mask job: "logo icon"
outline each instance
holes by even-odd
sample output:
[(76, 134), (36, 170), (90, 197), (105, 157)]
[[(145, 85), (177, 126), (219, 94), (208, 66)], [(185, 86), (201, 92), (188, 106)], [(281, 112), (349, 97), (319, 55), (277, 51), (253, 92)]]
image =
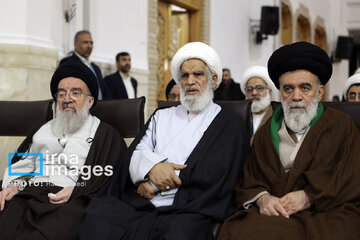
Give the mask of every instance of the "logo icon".
[[(15, 152), (13, 153), (9, 153), (8, 156), (8, 165), (9, 163), (8, 171), (8, 175), (11, 176), (42, 176), (43, 174), (43, 153), (18, 153), (15, 149)], [(12, 168), (11, 159), (16, 155), (22, 157), (39, 157), (40, 159), (40, 172), (12, 172)]]

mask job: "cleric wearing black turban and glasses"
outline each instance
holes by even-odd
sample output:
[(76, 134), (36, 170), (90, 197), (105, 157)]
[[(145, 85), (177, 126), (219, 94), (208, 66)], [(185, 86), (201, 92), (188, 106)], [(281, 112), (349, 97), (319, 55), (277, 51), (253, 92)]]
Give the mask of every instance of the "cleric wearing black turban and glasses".
[[(11, 160), (11, 173), (43, 173), (42, 175), (32, 176), (14, 176), (6, 169), (0, 194), (0, 240), (15, 239), (76, 239), (79, 225), (91, 195), (95, 194), (105, 182), (109, 175), (108, 168), (114, 169), (126, 149), (126, 145), (124, 141), (114, 128), (102, 122), (96, 117), (89, 114), (90, 108), (96, 104), (98, 91), (96, 78), (90, 69), (83, 64), (71, 60), (59, 66), (55, 72), (50, 83), (51, 92), (56, 102), (56, 117), (39, 128), (34, 135), (28, 136), (18, 150), (19, 153), (30, 152), (43, 155), (42, 170), (39, 157), (28, 156), (23, 158), (15, 157)], [(97, 170), (96, 176), (92, 171), (95, 166)]]
[(306, 42), (298, 42), (281, 47), (273, 53), (268, 62), (268, 69), (270, 77), (280, 89), (281, 95), (281, 106), (276, 109), (272, 117), (256, 133), (250, 153), (245, 163), (243, 181), (236, 186), (237, 201), (239, 210), (224, 223), (220, 231), (219, 240), (238, 239), (360, 239), (360, 224), (360, 180), (359, 176), (360, 168), (360, 145), (358, 129), (350, 117), (343, 113), (323, 106), (320, 102), (324, 92), (324, 86), (331, 76), (332, 68), (330, 60), (326, 52), (317, 46)]

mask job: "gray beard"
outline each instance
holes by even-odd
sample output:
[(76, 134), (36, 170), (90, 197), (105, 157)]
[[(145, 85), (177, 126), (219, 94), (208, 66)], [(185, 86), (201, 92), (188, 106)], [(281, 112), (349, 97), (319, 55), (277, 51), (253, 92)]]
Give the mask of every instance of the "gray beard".
[(63, 137), (68, 136), (73, 134), (81, 128), (85, 123), (89, 115), (89, 103), (88, 98), (81, 112), (64, 111), (59, 109), (57, 105), (57, 111), (58, 109), (56, 116), (52, 125), (52, 130), (56, 137)]
[(209, 79), (209, 84), (207, 84), (207, 86), (205, 90), (202, 94), (198, 95), (185, 95), (186, 89), (180, 88), (180, 100), (182, 105), (187, 109), (189, 113), (196, 114), (197, 114), (207, 107), (210, 102), (212, 102), (213, 96), (214, 98), (214, 93), (211, 85), (211, 81)]
[[(260, 100), (253, 100), (251, 106), (251, 112), (254, 113), (258, 113), (264, 110), (270, 105), (271, 101), (271, 100), (270, 96), (269, 91), (265, 97), (260, 97)], [(251, 97), (250, 99), (252, 99)]]
[[(309, 126), (312, 120), (317, 114), (318, 103), (318, 99), (316, 96), (311, 102), (308, 106), (304, 103), (295, 103), (287, 104), (282, 98), (281, 101), (284, 113), (284, 120), (286, 124), (286, 126), (292, 130), (293, 132), (297, 133)], [(295, 110), (291, 110), (291, 107), (303, 107), (306, 106), (306, 110), (304, 111)]]

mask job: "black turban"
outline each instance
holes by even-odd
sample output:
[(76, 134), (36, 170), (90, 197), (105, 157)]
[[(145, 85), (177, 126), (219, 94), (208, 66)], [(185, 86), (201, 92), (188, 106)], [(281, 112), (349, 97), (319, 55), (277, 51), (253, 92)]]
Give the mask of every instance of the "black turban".
[(91, 69), (84, 64), (78, 61), (67, 61), (59, 66), (54, 73), (51, 80), (50, 86), (52, 95), (56, 102), (56, 94), (58, 90), (58, 85), (61, 80), (68, 77), (72, 77), (80, 79), (86, 84), (90, 91), (92, 96), (94, 97), (94, 102), (93, 106), (95, 106), (97, 101), (99, 89), (97, 79)]
[(171, 80), (168, 84), (166, 88), (166, 97), (168, 100), (170, 92), (172, 88), (176, 85), (176, 81), (175, 83), (174, 79), (171, 79)]
[(318, 77), (322, 85), (325, 85), (328, 81), (332, 74), (332, 65), (330, 59), (325, 51), (319, 47), (310, 43), (306, 42), (296, 42), (296, 43), (285, 45), (281, 47), (274, 52), (270, 58), (268, 62), (268, 70), (270, 78), (271, 78), (278, 89), (279, 87), (280, 76), (284, 73), (291, 71), (303, 69), (309, 71)]

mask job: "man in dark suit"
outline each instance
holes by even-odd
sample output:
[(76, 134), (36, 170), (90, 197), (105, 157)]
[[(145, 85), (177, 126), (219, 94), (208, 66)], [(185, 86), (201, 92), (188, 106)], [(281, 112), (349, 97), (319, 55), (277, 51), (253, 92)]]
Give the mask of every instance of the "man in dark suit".
[(131, 58), (129, 53), (125, 52), (121, 52), (116, 55), (116, 64), (118, 71), (105, 77), (104, 81), (107, 86), (107, 91), (106, 96), (110, 99), (125, 99), (136, 98), (137, 94), (137, 80), (130, 76), (129, 72), (131, 67)]
[(220, 85), (214, 92), (214, 99), (215, 101), (222, 100), (244, 100), (245, 98), (240, 89), (240, 85), (237, 83), (235, 83), (231, 76), (230, 70), (228, 68), (224, 68), (223, 70), (223, 74), (222, 81)]
[(106, 88), (105, 84), (103, 80), (101, 71), (99, 67), (94, 63), (90, 62), (89, 58), (91, 54), (93, 47), (93, 42), (90, 31), (85, 30), (81, 30), (83, 31), (79, 31), (75, 34), (74, 41), (74, 51), (72, 55), (64, 58), (60, 61), (60, 65), (65, 62), (69, 61), (70, 60), (80, 61), (81, 62), (90, 68), (95, 75), (97, 79), (99, 87), (98, 101), (99, 100), (106, 99), (107, 97), (105, 96)]

